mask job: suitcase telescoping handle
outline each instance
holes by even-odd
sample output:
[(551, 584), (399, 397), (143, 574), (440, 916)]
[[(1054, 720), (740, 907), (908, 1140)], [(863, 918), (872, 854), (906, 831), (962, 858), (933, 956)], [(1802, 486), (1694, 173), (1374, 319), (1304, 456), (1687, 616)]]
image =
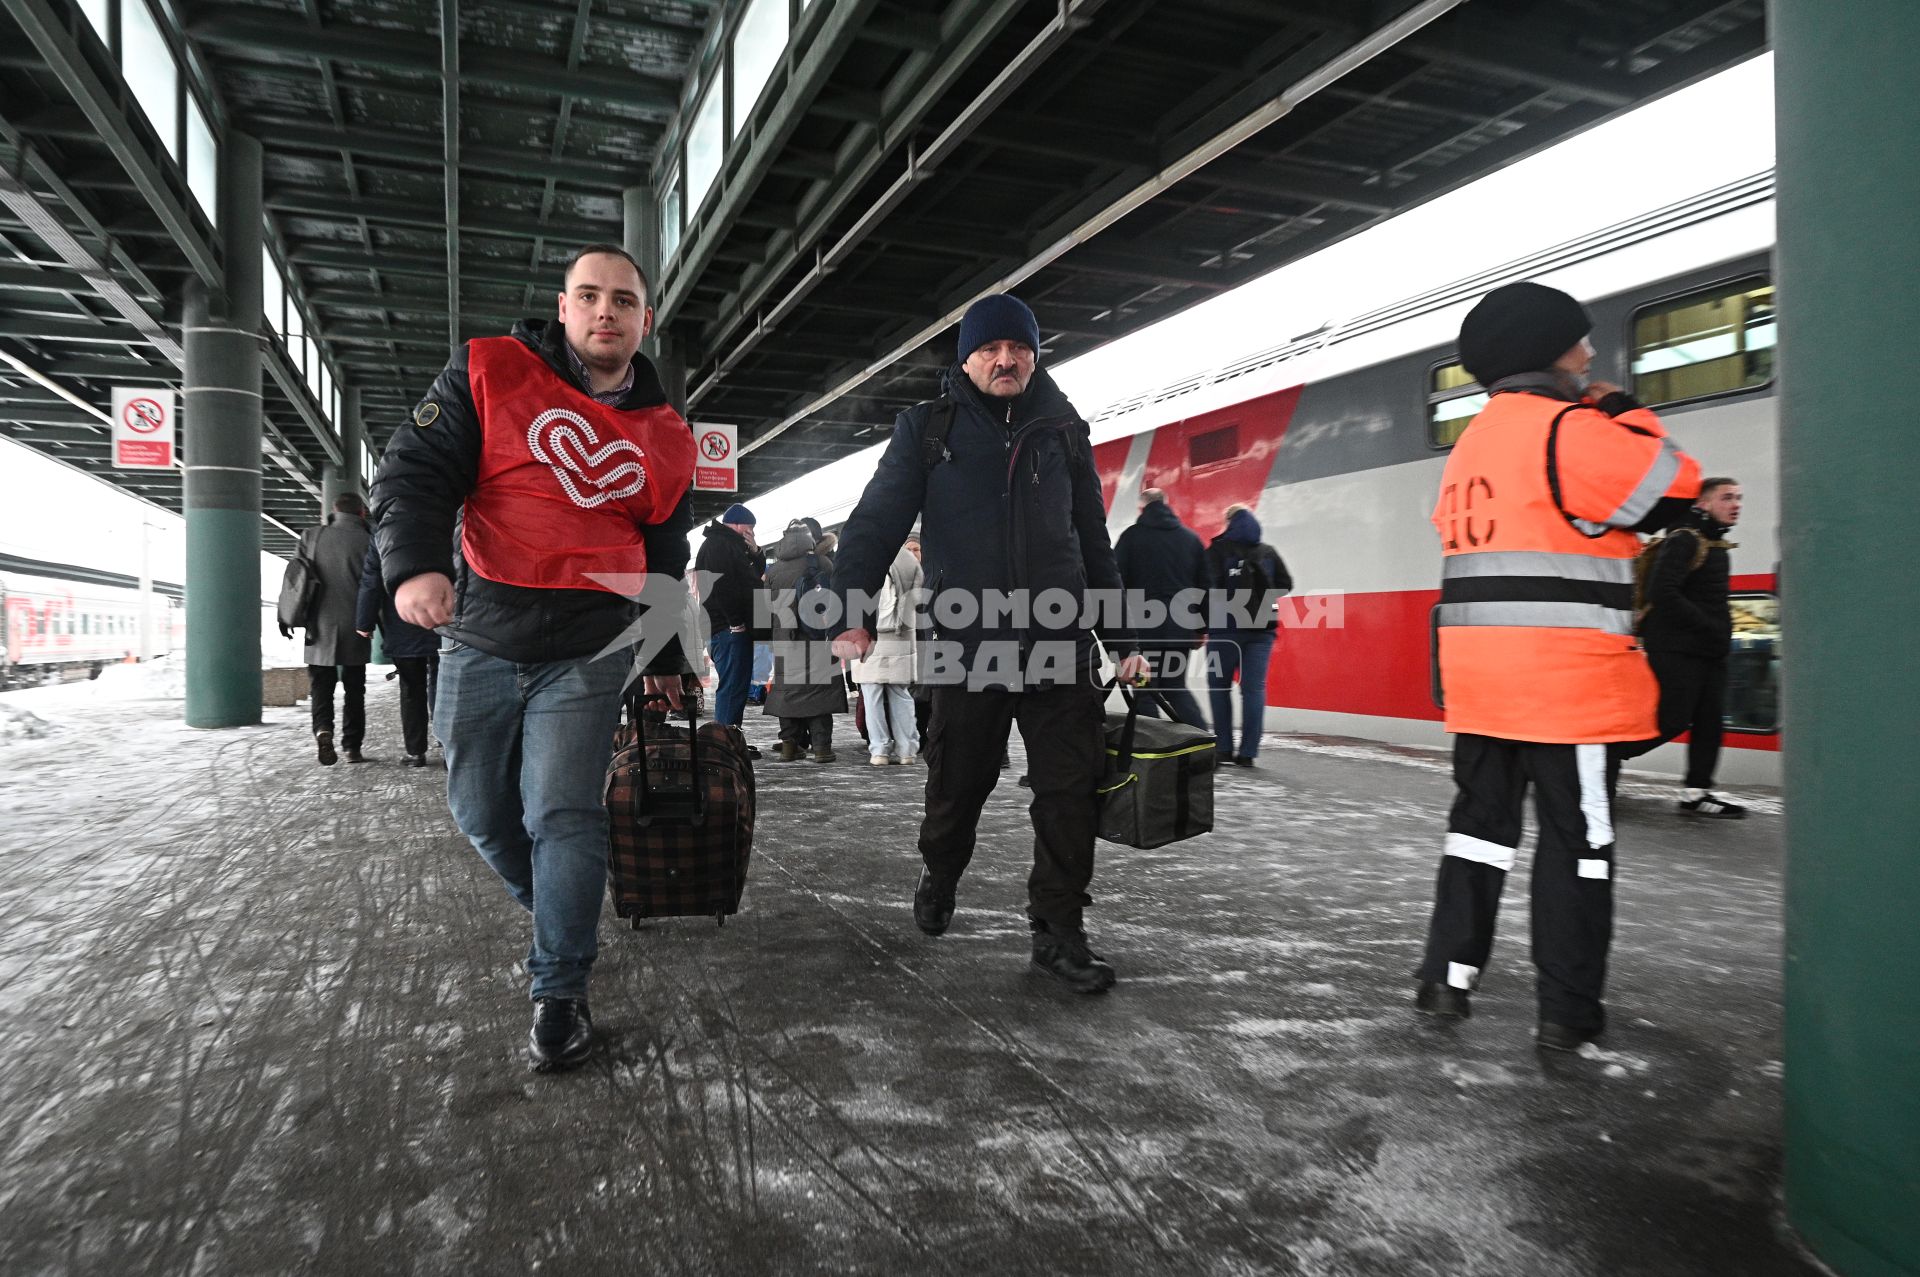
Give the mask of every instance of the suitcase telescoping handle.
[(643, 707), (649, 701), (669, 702), (666, 694), (634, 691), (626, 698), (626, 709), (635, 734), (635, 764), (639, 772), (638, 785), (634, 787), (635, 810), (630, 814), (641, 827), (649, 824), (654, 816), (683, 815), (657, 806), (655, 811), (639, 810), (641, 802), (666, 797), (688, 799), (691, 808), (685, 813), (696, 826), (704, 823), (705, 793), (699, 779), (699, 730), (697, 698), (687, 700), (689, 745), (689, 783), (687, 791), (655, 790), (650, 783), (647, 761), (645, 722)]

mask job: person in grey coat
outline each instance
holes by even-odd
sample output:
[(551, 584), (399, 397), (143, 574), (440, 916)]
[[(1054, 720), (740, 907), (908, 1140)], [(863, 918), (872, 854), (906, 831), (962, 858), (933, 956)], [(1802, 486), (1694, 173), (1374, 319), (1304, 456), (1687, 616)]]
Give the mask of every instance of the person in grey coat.
[(344, 688), (344, 708), (339, 746), (349, 764), (363, 762), (361, 749), (365, 728), (365, 672), (371, 657), (371, 641), (357, 632), (357, 605), (361, 573), (371, 535), (364, 502), (357, 494), (345, 493), (335, 498), (327, 523), (303, 532), (300, 551), (314, 564), (321, 584), (306, 633), (305, 659), (309, 670), (311, 721), (320, 765), (333, 765), (337, 760), (334, 744), (334, 690), (337, 683)]
[(897, 552), (882, 587), (872, 632), (875, 643), (865, 657), (854, 662), (853, 674), (864, 701), (872, 766), (915, 763), (920, 747), (912, 690), (916, 672), (917, 605), (923, 581), (919, 559), (904, 544)]
[(781, 719), (778, 761), (798, 761), (810, 746), (812, 760), (824, 763), (836, 760), (831, 747), (832, 715), (847, 711), (846, 687), (836, 667), (825, 634), (809, 634), (800, 627), (805, 615), (797, 606), (797, 596), (809, 576), (830, 590), (834, 559), (817, 520), (806, 518), (792, 521), (772, 551), (766, 578), (774, 621), (772, 632), (775, 669), (763, 712)]

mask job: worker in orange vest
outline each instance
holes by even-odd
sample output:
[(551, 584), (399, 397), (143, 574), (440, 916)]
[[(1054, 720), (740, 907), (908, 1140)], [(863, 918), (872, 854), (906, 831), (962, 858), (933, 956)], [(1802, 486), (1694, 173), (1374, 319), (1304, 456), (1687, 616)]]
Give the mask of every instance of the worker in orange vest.
[(1659, 689), (1633, 634), (1633, 569), (1641, 532), (1668, 527), (1700, 493), (1701, 468), (1668, 437), (1659, 419), (1613, 383), (1587, 380), (1594, 354), (1587, 311), (1567, 293), (1533, 283), (1515, 283), (1491, 291), (1467, 315), (1458, 338), (1461, 362), (1492, 396), (1451, 451), (1433, 517), (1445, 556), (1436, 638), (1447, 729), (1453, 734), (1456, 786), (1415, 1007), (1430, 1014), (1464, 1019), (1491, 950), (1500, 895), (1521, 839), (1523, 799), (1532, 785), (1540, 830), (1531, 886), (1540, 1047), (1573, 1051), (1605, 1029), (1603, 996), (1612, 921), (1613, 820), (1608, 745), (1653, 736)]

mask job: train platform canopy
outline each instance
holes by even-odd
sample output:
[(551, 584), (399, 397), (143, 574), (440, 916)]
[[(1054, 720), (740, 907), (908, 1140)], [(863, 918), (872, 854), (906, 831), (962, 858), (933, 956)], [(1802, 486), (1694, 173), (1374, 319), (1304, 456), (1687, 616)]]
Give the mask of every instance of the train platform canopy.
[[(923, 769), (870, 769), (847, 731), (839, 764), (759, 764), (756, 845), (743, 911), (720, 929), (704, 918), (603, 924), (592, 1001), (604, 1048), (577, 1074), (542, 1078), (525, 1070), (527, 919), (450, 822), (441, 771), (400, 768), (395, 684), (374, 683), (366, 765), (316, 766), (302, 708), (269, 710), (265, 724), (217, 734), (187, 730), (142, 667), (116, 667), (99, 682), (0, 695), (0, 798), (17, 855), (0, 891), (11, 924), (0, 961), (0, 1008), (11, 1034), (0, 1099), (10, 1138), (0, 1144), (0, 1270), (206, 1272), (1044, 1274), (1289, 1274), (1813, 1277), (1772, 1221), (1780, 1155), (1782, 822), (1777, 792), (1742, 788), (1750, 819), (1692, 825), (1674, 817), (1671, 785), (1625, 784), (1609, 1033), (1576, 1056), (1537, 1052), (1523, 862), (1471, 1020), (1428, 1022), (1410, 1004), (1451, 778), (1440, 754), (1271, 735), (1258, 768), (1221, 775), (1216, 833), (1147, 853), (1101, 844), (1090, 935), (1121, 976), (1109, 995), (1077, 998), (1028, 968), (1024, 900), (1031, 843), (1021, 748), (988, 806), (952, 930), (931, 940), (910, 919)], [(746, 729), (772, 754), (773, 720), (753, 715)], [(9, 746), (7, 712), (37, 719)]]
[(211, 212), (221, 138), (238, 129), (263, 143), (267, 261), (263, 467), (268, 549), (290, 549), (284, 529), (310, 522), (328, 464), (360, 476), (341, 418), (356, 412), (376, 453), (459, 341), (550, 310), (558, 264), (582, 241), (623, 241), (654, 267), (662, 361), (694, 420), (741, 427), (744, 490), (769, 488), (873, 442), (901, 406), (936, 394), (954, 318), (974, 296), (1002, 287), (1022, 293), (1041, 314), (1046, 359), (1060, 360), (1174, 313), (1601, 121), (1758, 53), (1766, 46), (1764, 0), (1396, 0), (1372, 5), (1292, 0), (156, 0), (0, 0), (0, 432), (178, 510), (178, 473), (113, 471), (104, 416), (113, 385), (178, 383), (182, 286), (197, 277), (217, 296), (227, 267)]

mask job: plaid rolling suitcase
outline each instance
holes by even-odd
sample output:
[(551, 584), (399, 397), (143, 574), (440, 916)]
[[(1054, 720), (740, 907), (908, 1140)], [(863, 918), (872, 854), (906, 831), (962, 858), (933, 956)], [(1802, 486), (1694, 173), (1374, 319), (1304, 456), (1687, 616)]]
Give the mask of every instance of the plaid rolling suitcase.
[(709, 722), (678, 728), (645, 713), (637, 696), (628, 700), (626, 721), (617, 729), (604, 792), (609, 818), (609, 882), (617, 915), (638, 925), (643, 918), (711, 915), (721, 922), (739, 909), (751, 852), (755, 798), (753, 769), (741, 729)]
[(1147, 850), (1211, 831), (1213, 816), (1213, 783), (1218, 754), (1213, 733), (1176, 721), (1164, 698), (1157, 698), (1168, 718), (1139, 718), (1133, 691), (1121, 689), (1127, 713), (1106, 715), (1106, 773), (1100, 784), (1101, 805), (1098, 832), (1100, 838)]

